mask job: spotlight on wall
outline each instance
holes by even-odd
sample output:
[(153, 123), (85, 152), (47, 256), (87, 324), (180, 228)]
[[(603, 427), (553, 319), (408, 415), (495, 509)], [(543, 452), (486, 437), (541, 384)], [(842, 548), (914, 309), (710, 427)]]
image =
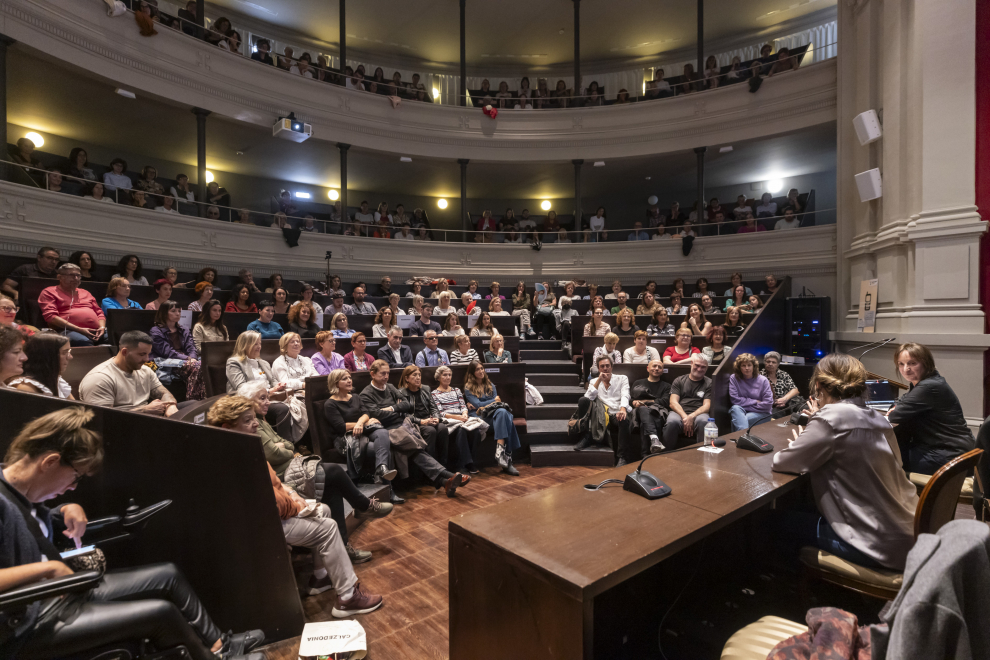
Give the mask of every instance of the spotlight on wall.
[(35, 144), (35, 148), (39, 148), (43, 146), (45, 142), (42, 136), (36, 132), (30, 132), (23, 136), (30, 140)]
[(882, 177), (879, 169), (875, 168), (855, 175), (855, 179), (861, 201), (865, 202), (882, 197)]
[(861, 145), (865, 145), (878, 140), (882, 137), (882, 128), (876, 111), (872, 109), (855, 116), (853, 120), (854, 128)]
[(214, 176), (211, 172), (207, 170), (205, 173), (206, 181), (208, 184), (214, 181)]
[(551, 203), (549, 200), (546, 200), (542, 201), (541, 206), (542, 210), (547, 211), (551, 210)]
[(767, 182), (766, 187), (767, 190), (772, 193), (776, 193), (780, 191), (783, 187), (783, 181), (778, 179), (779, 180), (771, 180)]
[(308, 192), (296, 191), (294, 194), (296, 198), (303, 199), (310, 199), (312, 195)]
[(440, 209), (446, 209), (448, 205), (448, 203), (446, 199), (445, 199), (440, 198), (437, 203)]
[(328, 191), (328, 196), (330, 200), (335, 201), (339, 199), (339, 194), (337, 190), (332, 189)]

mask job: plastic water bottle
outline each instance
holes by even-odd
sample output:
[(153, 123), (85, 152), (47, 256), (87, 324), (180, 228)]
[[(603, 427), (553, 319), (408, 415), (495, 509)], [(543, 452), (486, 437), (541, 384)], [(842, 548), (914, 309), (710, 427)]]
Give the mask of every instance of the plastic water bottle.
[(704, 429), (704, 446), (709, 447), (714, 445), (714, 440), (720, 435), (716, 424), (714, 418), (710, 417)]

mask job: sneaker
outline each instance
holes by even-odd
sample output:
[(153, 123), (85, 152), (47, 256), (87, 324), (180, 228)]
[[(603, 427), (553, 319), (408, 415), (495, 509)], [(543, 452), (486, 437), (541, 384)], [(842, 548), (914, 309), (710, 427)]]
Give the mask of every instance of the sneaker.
[(496, 444), (496, 459), (499, 466), (501, 468), (504, 470), (509, 464), (509, 458), (507, 453), (505, 450), (505, 445), (500, 443)]
[(465, 468), (470, 474), (475, 475), (473, 474), (478, 474), (480, 471), (476, 466), (474, 463), (470, 463), (465, 466)]
[(519, 476), (519, 473), (510, 460), (507, 466), (502, 469), (503, 472), (511, 476)]
[(355, 518), (361, 520), (387, 517), (393, 511), (393, 504), (380, 502), (376, 497), (371, 497), (368, 509), (364, 511), (355, 511)]
[(369, 551), (355, 549), (349, 542), (346, 546), (346, 550), (349, 558), (352, 564), (366, 563), (372, 559), (372, 553)]
[(456, 473), (445, 481), (442, 486), (446, 493), (447, 497), (452, 498), (456, 496), (456, 490), (458, 487), (465, 486), (471, 481), (471, 477), (469, 475), (465, 476), (460, 473)]
[(651, 454), (658, 454), (664, 451), (665, 447), (656, 435), (651, 435), (650, 438), (651, 442), (650, 451)]
[(590, 433), (586, 433), (581, 439), (574, 447), (574, 451), (580, 451), (591, 448), (595, 444), (592, 437)]
[(392, 481), (397, 475), (397, 470), (393, 469), (389, 469), (384, 464), (377, 466), (375, 473), (375, 483), (383, 483), (386, 481)]
[[(317, 579), (313, 576), (310, 577), (307, 589), (307, 595), (312, 596), (321, 594), (333, 588), (329, 575), (327, 575), (322, 578)], [(349, 545), (347, 549), (351, 549)], [(370, 552), (369, 555), (370, 560)]]
[(383, 598), (379, 595), (365, 593), (361, 589), (360, 584), (356, 584), (351, 598), (345, 601), (338, 596), (337, 601), (332, 610), (332, 615), (337, 618), (345, 618), (350, 616), (369, 613), (376, 610), (382, 606), (383, 602)]

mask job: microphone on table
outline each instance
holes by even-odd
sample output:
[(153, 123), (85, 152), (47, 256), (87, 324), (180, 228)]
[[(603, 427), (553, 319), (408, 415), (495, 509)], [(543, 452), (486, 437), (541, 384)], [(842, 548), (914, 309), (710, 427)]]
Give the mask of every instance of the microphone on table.
[(774, 447), (761, 438), (750, 433), (757, 423), (755, 421), (747, 430), (745, 434), (736, 439), (736, 444), (738, 448), (754, 451), (761, 453), (768, 453), (773, 451)]
[(661, 456), (664, 454), (652, 454), (645, 457), (640, 463), (636, 470), (625, 477), (623, 489), (634, 493), (651, 500), (658, 499), (671, 494), (671, 488), (661, 480), (651, 473), (642, 471), (642, 466), (647, 460), (656, 456)]

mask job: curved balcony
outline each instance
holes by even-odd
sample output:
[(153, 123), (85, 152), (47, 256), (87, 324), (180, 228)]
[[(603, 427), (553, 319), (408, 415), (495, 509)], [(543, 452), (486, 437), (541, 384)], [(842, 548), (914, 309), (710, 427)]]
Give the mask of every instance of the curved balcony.
[(661, 101), (607, 107), (524, 112), (502, 111), (494, 121), (477, 109), (405, 102), (394, 108), (387, 98), (289, 76), (164, 27), (154, 37), (141, 37), (132, 17), (107, 18), (104, 4), (93, 0), (62, 4), (49, 0), (11, 0), (1, 5), (5, 34), (50, 57), (78, 66), (137, 92), (212, 111), (266, 128), (291, 111), (312, 125), (315, 139), (346, 143), (370, 149), (425, 157), (468, 158), (489, 161), (558, 161), (650, 155), (777, 134), (836, 120), (836, 64), (831, 59), (765, 81), (758, 93), (752, 95), (744, 84)]

